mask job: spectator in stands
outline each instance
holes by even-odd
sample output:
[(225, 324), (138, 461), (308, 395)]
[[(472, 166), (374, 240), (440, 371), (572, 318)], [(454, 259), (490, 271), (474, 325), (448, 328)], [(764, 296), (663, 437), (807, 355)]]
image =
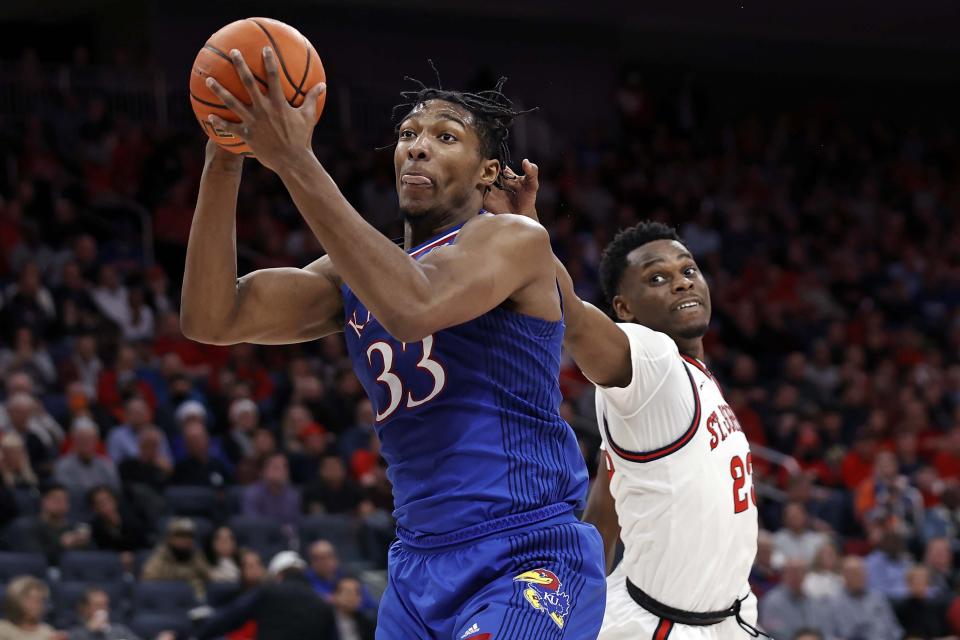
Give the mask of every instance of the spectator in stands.
[(354, 417), (354, 422), (352, 426), (344, 431), (338, 438), (339, 452), (344, 459), (349, 461), (355, 451), (367, 448), (371, 436), (375, 436), (374, 423), (374, 414), (371, 402), (368, 398), (364, 398), (357, 402)]
[(256, 516), (293, 527), (300, 521), (300, 493), (295, 487), (291, 486), (287, 458), (282, 454), (276, 454), (268, 458), (264, 466), (261, 481), (245, 488), (242, 509), (244, 515)]
[[(30, 432), (35, 434), (48, 448), (55, 448), (63, 442), (64, 432), (60, 425), (38, 401), (28, 419), (28, 428)], [(37, 393), (33, 378), (28, 373), (21, 371), (14, 371), (5, 379), (5, 387), (8, 400), (18, 393), (26, 394), (32, 398), (37, 398)], [(9, 415), (5, 406), (0, 405), (0, 432), (12, 429)]]
[(759, 622), (766, 631), (777, 638), (790, 638), (798, 629), (814, 626), (819, 622), (819, 607), (814, 600), (805, 595), (803, 588), (807, 565), (803, 558), (788, 558), (783, 569), (782, 582), (765, 594), (759, 603)]
[(22, 327), (31, 327), (42, 336), (48, 336), (55, 327), (56, 317), (56, 310), (53, 298), (48, 289), (42, 284), (40, 271), (36, 263), (28, 262), (22, 267), (15, 283), (10, 285), (0, 296), (4, 302), (0, 310), (0, 327), (4, 343), (8, 344), (12, 342), (15, 331)]
[(128, 290), (121, 282), (115, 267), (110, 264), (104, 264), (100, 267), (98, 285), (92, 291), (92, 297), (100, 312), (121, 329), (129, 320), (130, 311), (128, 299)]
[(927, 543), (923, 559), (923, 563), (928, 571), (928, 580), (930, 584), (932, 596), (940, 597), (946, 597), (953, 592), (957, 585), (957, 573), (953, 565), (953, 553), (949, 538), (932, 538)]
[(43, 622), (49, 596), (49, 588), (40, 580), (31, 576), (24, 576), (13, 579), (6, 587), (4, 602), (4, 620), (0, 620), (0, 640), (67, 640), (66, 634), (57, 631)]
[(304, 491), (304, 508), (306, 513), (346, 513), (355, 514), (372, 511), (373, 507), (371, 503), (365, 499), (362, 489), (351, 479), (347, 475), (343, 460), (338, 455), (328, 455), (322, 459), (317, 476), (306, 487)]
[(96, 424), (88, 418), (80, 417), (74, 421), (71, 433), (73, 444), (73, 452), (57, 460), (54, 466), (53, 476), (56, 482), (68, 487), (73, 491), (85, 494), (95, 487), (106, 486), (118, 492), (120, 488), (120, 483), (116, 468), (111, 460), (99, 455), (97, 451), (100, 444), (99, 431)]
[(89, 333), (83, 333), (75, 337), (72, 351), (67, 361), (61, 365), (61, 372), (60, 376), (63, 383), (78, 382), (80, 383), (88, 400), (96, 400), (98, 378), (103, 368), (103, 364), (97, 352), (97, 342), (95, 336)]
[[(110, 599), (106, 592), (97, 588), (91, 588), (86, 591), (77, 605), (80, 623), (69, 631), (69, 640), (140, 640), (139, 636), (123, 624), (116, 623), (111, 620)], [(176, 635), (170, 631), (163, 631), (156, 636), (155, 640), (175, 640)]]
[(120, 504), (117, 494), (111, 487), (101, 486), (91, 490), (88, 498), (93, 514), (91, 525), (93, 543), (100, 549), (122, 552), (128, 555), (124, 564), (132, 564), (132, 552), (148, 547), (149, 541), (147, 535), (149, 530), (146, 524), (137, 516), (136, 512)]
[(255, 402), (248, 398), (239, 398), (232, 402), (229, 409), (229, 429), (224, 439), (224, 451), (234, 466), (238, 465), (243, 459), (253, 455), (253, 435), (259, 426), (259, 410)]
[(171, 475), (172, 469), (171, 460), (163, 455), (162, 448), (166, 440), (162, 432), (154, 427), (147, 427), (140, 432), (138, 438), (138, 451), (135, 457), (128, 458), (119, 464), (119, 474), (124, 485), (141, 485), (147, 487), (159, 496), (163, 493)]
[(864, 429), (857, 433), (851, 449), (845, 456), (842, 463), (842, 479), (845, 486), (850, 490), (855, 490), (869, 478), (874, 465), (874, 459), (878, 450), (878, 446), (875, 434), (866, 429)]
[(331, 599), (334, 611), (338, 633), (338, 640), (374, 640), (375, 632), (375, 625), (360, 609), (362, 601), (362, 584), (357, 578), (345, 575), (339, 579)]
[(42, 389), (48, 388), (56, 382), (57, 372), (52, 358), (48, 350), (39, 344), (32, 328), (28, 326), (21, 326), (16, 329), (13, 340), (9, 347), (0, 347), (0, 372), (13, 371), (27, 373), (34, 379), (39, 381)]
[[(148, 404), (142, 397), (135, 396), (128, 399), (124, 405), (124, 423), (115, 427), (111, 430), (107, 440), (108, 451), (115, 464), (119, 465), (129, 458), (137, 458), (139, 451), (139, 439), (142, 431), (152, 426), (152, 413)], [(169, 461), (173, 461), (169, 445), (164, 435), (160, 443), (160, 455)]]
[(31, 427), (31, 417), (40, 411), (39, 406), (35, 399), (26, 393), (18, 392), (13, 395), (7, 400), (6, 407), (10, 422), (10, 427), (22, 440), (32, 469), (41, 477), (47, 477), (52, 469), (53, 459), (53, 450), (49, 448)]
[(791, 640), (824, 640), (822, 633), (816, 630), (808, 628), (804, 628), (797, 631)]
[(877, 549), (870, 553), (866, 558), (864, 562), (867, 578), (867, 587), (870, 591), (882, 594), (891, 599), (897, 599), (905, 597), (907, 592), (906, 575), (912, 563), (909, 555), (905, 552), (903, 539), (895, 530), (889, 529), (882, 535)]
[(941, 478), (955, 480), (960, 479), (960, 426), (953, 427), (943, 440), (943, 446), (939, 448), (933, 460), (933, 464)]
[(113, 416), (119, 423), (125, 420), (123, 402), (133, 396), (140, 396), (146, 401), (152, 412), (156, 410), (157, 399), (150, 385), (143, 379), (138, 370), (139, 357), (135, 348), (126, 344), (121, 344), (110, 367), (103, 370), (99, 378), (97, 388), (99, 404)]
[(853, 638), (862, 638), (872, 640), (900, 640), (902, 630), (887, 599), (883, 595), (867, 590), (865, 567), (861, 558), (849, 555), (843, 562), (844, 590), (833, 598), (825, 602), (818, 614), (826, 637)]
[(939, 504), (931, 506), (926, 510), (921, 534), (924, 541), (940, 537), (955, 539), (960, 536), (960, 484), (953, 482), (947, 482), (941, 494)]
[(294, 551), (282, 551), (271, 560), (268, 571), (269, 576), (263, 585), (244, 594), (228, 606), (220, 610), (204, 624), (197, 634), (199, 638), (216, 638), (241, 627), (249, 620), (256, 620), (258, 638), (312, 638), (316, 640), (337, 640), (337, 628), (332, 609), (313, 592), (304, 575), (305, 563)]
[[(333, 545), (328, 540), (316, 540), (309, 548), (309, 567), (306, 571), (306, 576), (313, 588), (325, 601), (330, 602), (337, 585), (338, 580), (347, 574), (340, 567), (339, 559)], [(365, 612), (376, 612), (377, 602), (364, 584), (362, 587), (361, 610)]]
[(215, 582), (236, 583), (240, 581), (241, 572), (240, 561), (240, 556), (236, 539), (231, 529), (226, 526), (220, 526), (211, 535), (208, 542), (206, 552), (208, 562), (211, 568), (210, 573), (210, 581)]
[(2, 472), (4, 484), (12, 489), (36, 489), (38, 485), (38, 478), (34, 472), (24, 444), (24, 440), (19, 433), (9, 432), (0, 436), (0, 452), (2, 452), (3, 462)]
[(211, 455), (210, 446), (210, 440), (203, 419), (197, 416), (189, 416), (182, 425), (183, 439), (186, 456), (176, 464), (172, 479), (173, 484), (184, 485), (205, 486), (220, 488), (230, 483), (231, 477), (230, 469), (220, 460)]
[(196, 548), (195, 541), (196, 528), (193, 522), (186, 518), (172, 518), (168, 523), (165, 538), (156, 548), (143, 567), (142, 580), (177, 580), (189, 583), (194, 590), (198, 599), (203, 599), (209, 577), (210, 569), (202, 553)]
[(153, 310), (146, 304), (144, 291), (140, 288), (136, 287), (129, 291), (127, 312), (121, 324), (121, 329), (124, 339), (132, 342), (152, 339), (155, 331), (155, 324)]
[(788, 558), (799, 558), (808, 564), (812, 561), (817, 549), (828, 539), (825, 533), (813, 531), (809, 528), (809, 519), (806, 509), (801, 502), (789, 502), (784, 509), (784, 527), (774, 534), (774, 545), (777, 552)]
[(31, 520), (28, 539), (21, 541), (20, 547), (25, 550), (36, 551), (44, 554), (49, 564), (57, 565), (62, 552), (87, 548), (90, 542), (90, 531), (88, 526), (82, 523), (73, 523), (69, 518), (70, 503), (68, 491), (61, 485), (52, 484), (43, 489), (40, 506), (40, 514)]
[(7, 471), (2, 447), (0, 447), (0, 532), (2, 532), (3, 528), (19, 516), (19, 507), (17, 503), (13, 485), (7, 483)]
[(837, 547), (832, 541), (826, 540), (817, 550), (810, 569), (804, 580), (803, 589), (808, 598), (813, 600), (830, 599), (843, 589), (843, 582), (840, 572), (840, 560)]
[(929, 639), (940, 638), (950, 635), (947, 623), (947, 599), (932, 596), (929, 580), (929, 571), (925, 566), (920, 565), (911, 568), (907, 574), (908, 590), (905, 598), (895, 603), (894, 607), (898, 619), (907, 638), (918, 638)]
[(303, 484), (308, 482), (316, 476), (322, 460), (327, 452), (328, 444), (330, 437), (325, 427), (312, 421), (302, 429), (299, 435), (300, 447), (298, 452), (289, 454), (292, 478), (296, 484)]
[(917, 530), (923, 521), (923, 500), (918, 490), (911, 485), (908, 478), (900, 474), (895, 455), (888, 451), (880, 451), (876, 455), (873, 475), (861, 483), (856, 492), (855, 499), (855, 511), (864, 526), (876, 540), (887, 526), (896, 526), (908, 535)]

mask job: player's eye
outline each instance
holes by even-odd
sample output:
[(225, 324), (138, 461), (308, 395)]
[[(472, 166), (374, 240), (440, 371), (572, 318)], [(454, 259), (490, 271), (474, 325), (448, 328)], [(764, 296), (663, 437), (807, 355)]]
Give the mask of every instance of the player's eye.
[(399, 135), (400, 139), (413, 139), (416, 135), (414, 131), (410, 129), (401, 130)]
[(697, 272), (697, 268), (690, 266), (692, 267), (688, 267), (683, 271), (684, 276), (688, 277), (692, 276)]
[(444, 142), (456, 142), (457, 138), (452, 134), (448, 132), (444, 132), (438, 137)]
[(655, 274), (650, 277), (650, 283), (655, 285), (662, 284), (666, 282), (666, 278), (660, 274)]

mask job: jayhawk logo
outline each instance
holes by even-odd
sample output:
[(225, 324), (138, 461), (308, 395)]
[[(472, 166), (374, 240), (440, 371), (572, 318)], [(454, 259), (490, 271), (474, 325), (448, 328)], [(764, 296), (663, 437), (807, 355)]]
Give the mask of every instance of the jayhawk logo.
[(546, 569), (541, 568), (525, 572), (515, 577), (514, 581), (526, 582), (528, 586), (523, 590), (524, 598), (537, 610), (547, 613), (550, 617), (561, 629), (564, 625), (565, 618), (569, 612), (570, 602), (568, 595), (561, 590), (562, 585), (557, 575)]

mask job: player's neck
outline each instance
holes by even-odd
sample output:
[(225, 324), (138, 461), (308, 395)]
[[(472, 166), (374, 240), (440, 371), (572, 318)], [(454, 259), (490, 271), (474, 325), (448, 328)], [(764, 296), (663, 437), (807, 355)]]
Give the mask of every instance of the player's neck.
[(409, 250), (446, 231), (464, 223), (478, 214), (481, 208), (470, 205), (457, 210), (435, 215), (430, 213), (420, 218), (405, 216), (404, 232), (404, 244), (405, 250)]
[(676, 339), (675, 341), (680, 352), (681, 353), (693, 357), (702, 362), (705, 362), (705, 353), (702, 338), (694, 338), (690, 339)]

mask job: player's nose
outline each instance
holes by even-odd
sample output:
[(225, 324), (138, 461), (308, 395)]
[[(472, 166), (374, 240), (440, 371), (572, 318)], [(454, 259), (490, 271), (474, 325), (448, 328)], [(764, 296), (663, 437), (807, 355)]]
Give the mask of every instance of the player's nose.
[(694, 285), (694, 281), (690, 278), (686, 276), (682, 275), (674, 280), (673, 287), (674, 292), (683, 292), (692, 289)]
[(424, 160), (429, 158), (430, 155), (429, 146), (426, 140), (426, 136), (419, 136), (413, 143), (408, 146), (407, 154), (410, 159)]

